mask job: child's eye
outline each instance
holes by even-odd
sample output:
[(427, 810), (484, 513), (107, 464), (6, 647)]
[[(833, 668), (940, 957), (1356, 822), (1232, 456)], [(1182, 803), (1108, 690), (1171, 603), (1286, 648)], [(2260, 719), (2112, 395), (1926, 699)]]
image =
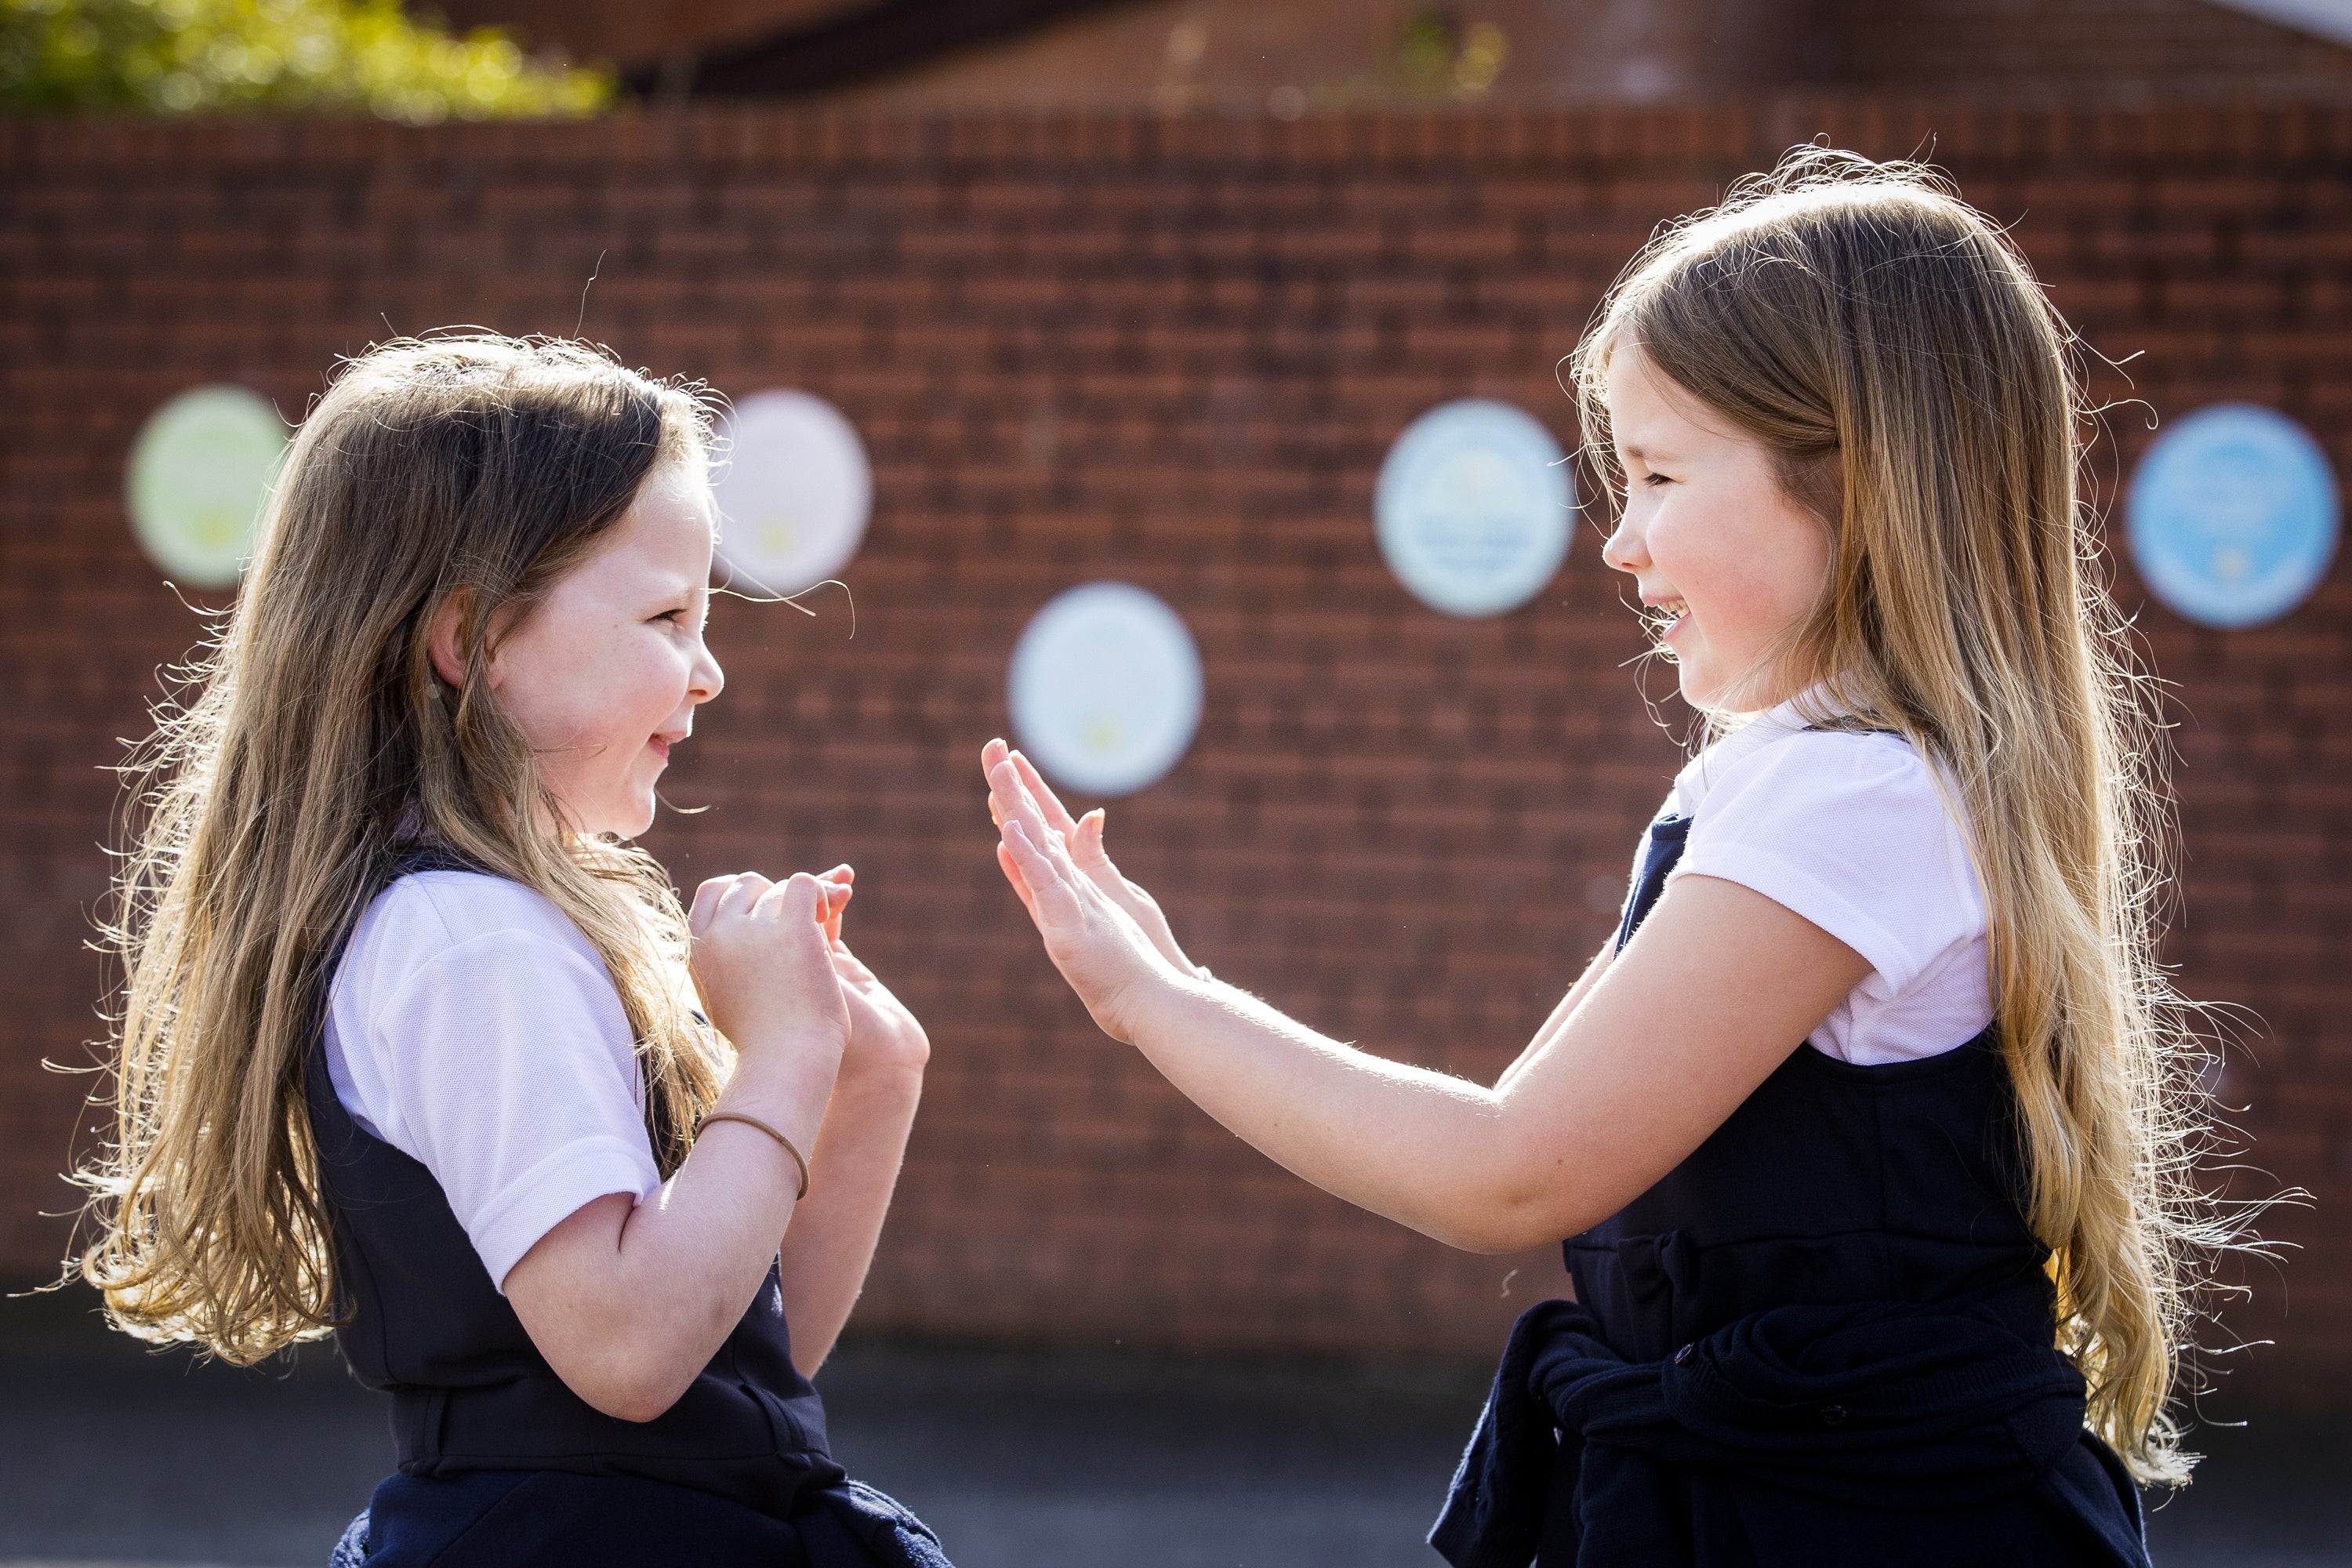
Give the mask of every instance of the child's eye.
[(1646, 486), (1654, 488), (1674, 482), (1668, 476), (1653, 472), (1643, 476), (1642, 483)]

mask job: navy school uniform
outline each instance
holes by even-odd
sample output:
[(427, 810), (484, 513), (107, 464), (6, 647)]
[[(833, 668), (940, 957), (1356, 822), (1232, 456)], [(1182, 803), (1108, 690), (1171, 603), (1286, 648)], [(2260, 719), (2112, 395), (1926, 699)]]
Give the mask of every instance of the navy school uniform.
[[(1674, 1564), (1729, 1566), (2147, 1564), (2138, 1493), (2117, 1456), (2083, 1426), (2084, 1382), (2054, 1346), (2055, 1309), (2047, 1253), (2025, 1221), (2010, 1079), (1992, 1028), (1955, 1049), (1922, 1059), (1862, 1067), (1801, 1045), (1700, 1147), (1639, 1199), (1564, 1247), (1576, 1300), (1541, 1302), (1516, 1323), (1488, 1401), (1430, 1541), (1455, 1568), (1608, 1568)], [(1654, 821), (1616, 940), (1620, 951), (1655, 902), (1686, 841), (1690, 816)]]
[[(332, 1568), (549, 1568), (677, 1563), (723, 1568), (950, 1568), (933, 1533), (895, 1500), (849, 1479), (829, 1454), (822, 1400), (793, 1365), (775, 1265), (740, 1322), (676, 1405), (653, 1421), (634, 1424), (598, 1413), (556, 1376), (488, 1272), (429, 1170), (362, 1128), (335, 1095), (325, 1063), (322, 1027), (308, 1065), (306, 1092), (323, 1194), (333, 1219), (342, 1355), (363, 1385), (390, 1394), (398, 1470), (381, 1484), (334, 1553)], [(446, 863), (416, 857), (403, 870)]]

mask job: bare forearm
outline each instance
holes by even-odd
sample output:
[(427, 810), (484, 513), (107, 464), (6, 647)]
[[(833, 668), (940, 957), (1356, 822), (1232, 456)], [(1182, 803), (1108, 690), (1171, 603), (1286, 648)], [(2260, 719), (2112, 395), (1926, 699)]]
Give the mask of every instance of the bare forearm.
[[(763, 1131), (738, 1121), (716, 1121), (705, 1128), (685, 1163), (657, 1192), (639, 1204), (623, 1193), (594, 1201), (555, 1226), (508, 1274), (505, 1289), (535, 1342), (567, 1384), (598, 1408), (627, 1419), (648, 1419), (668, 1406), (717, 1351), (753, 1300), (794, 1215), (799, 1173), (787, 1153)], [(722, 1097), (722, 1107), (755, 1115), (804, 1148), (814, 1147), (828, 1083), (812, 1072), (803, 1083), (776, 1073), (741, 1079)]]
[(1507, 1094), (1514, 1082), (1538, 1056), (1559, 1035), (1575, 1011), (1606, 972), (1613, 953), (1613, 944), (1602, 947), (1556, 1006), (1518, 1057), (1503, 1073), (1495, 1085), (1497, 1094)]
[(831, 1351), (863, 1288), (898, 1175), (921, 1088), (921, 1069), (892, 1064), (858, 1072), (845, 1071), (828, 1109), (814, 1158), (810, 1195), (796, 1209), (782, 1250), (782, 1292), (795, 1363), (804, 1375), (814, 1375)]
[(1137, 1011), (1133, 1041), (1160, 1071), (1223, 1125), (1295, 1173), (1339, 1197), (1452, 1245), (1480, 1251), (1507, 1249), (1493, 1226), (1512, 1202), (1505, 1105), (1495, 1092), (1465, 1079), (1375, 1056), (1328, 1038), (1234, 987), (1208, 982), (1167, 986)]

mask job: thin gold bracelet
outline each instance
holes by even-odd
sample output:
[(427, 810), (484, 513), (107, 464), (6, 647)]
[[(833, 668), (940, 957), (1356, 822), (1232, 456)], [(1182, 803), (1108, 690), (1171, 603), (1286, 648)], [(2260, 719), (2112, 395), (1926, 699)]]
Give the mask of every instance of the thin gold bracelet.
[(698, 1129), (698, 1134), (713, 1122), (730, 1121), (751, 1126), (771, 1137), (790, 1155), (799, 1172), (800, 1184), (795, 1202), (805, 1198), (809, 1189), (809, 1167), (806, 1160), (791, 1140), (772, 1125), (747, 1114), (730, 1111), (713, 1111), (706, 1114)]

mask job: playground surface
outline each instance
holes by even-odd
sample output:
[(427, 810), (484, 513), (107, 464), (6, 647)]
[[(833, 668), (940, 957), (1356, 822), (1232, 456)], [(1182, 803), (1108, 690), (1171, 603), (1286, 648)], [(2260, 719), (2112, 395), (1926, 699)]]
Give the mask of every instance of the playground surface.
[[(1255, 1364), (1123, 1352), (1015, 1354), (853, 1344), (822, 1373), (837, 1452), (853, 1472), (901, 1497), (937, 1527), (961, 1568), (1438, 1568), (1423, 1539), (1484, 1391), (1468, 1370)], [(310, 1346), (289, 1364), (244, 1372), (144, 1351), (55, 1300), (0, 1303), (0, 1568), (315, 1568), (388, 1463), (389, 1441), (379, 1401), (351, 1382), (329, 1349)], [(2252, 1416), (2247, 1426), (2199, 1433), (2209, 1459), (2197, 1484), (2158, 1509), (2150, 1531), (2157, 1563), (2210, 1568), (2352, 1568), (2352, 1420)]]

